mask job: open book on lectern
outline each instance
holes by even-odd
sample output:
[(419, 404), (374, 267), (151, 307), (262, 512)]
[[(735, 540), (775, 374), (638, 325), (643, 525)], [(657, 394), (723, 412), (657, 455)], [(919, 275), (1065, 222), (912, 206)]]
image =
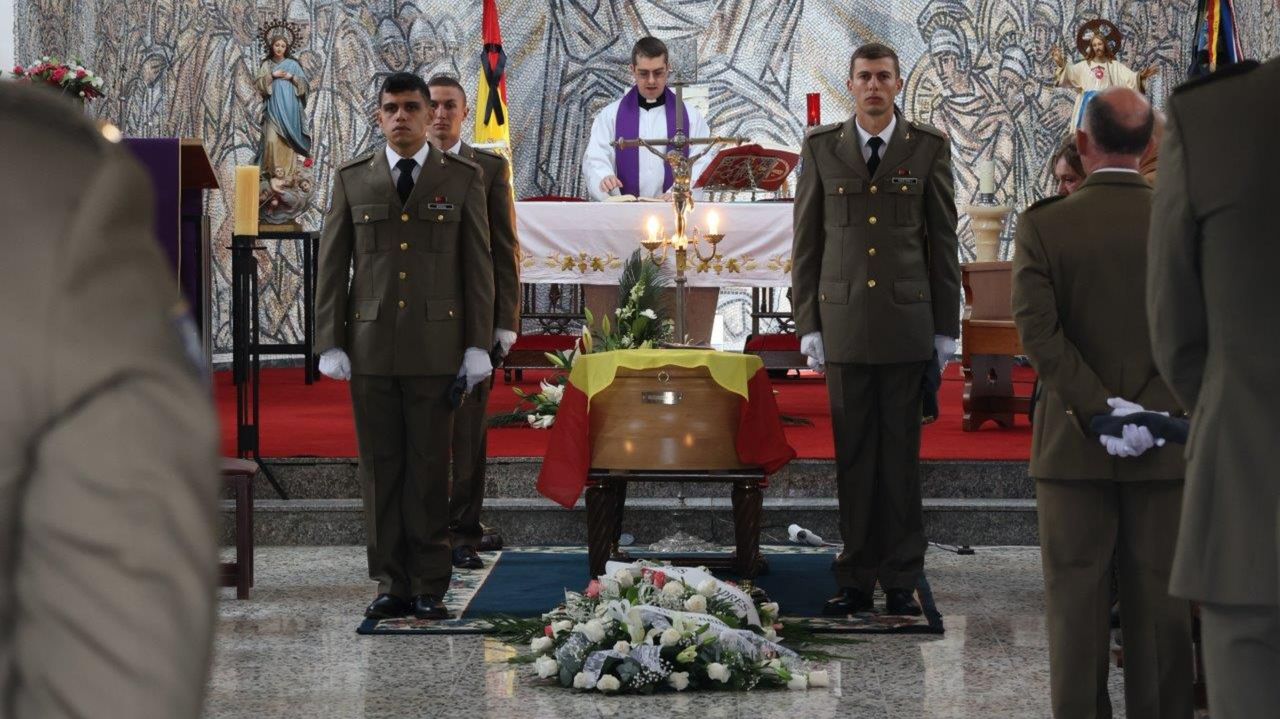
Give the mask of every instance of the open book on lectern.
[(720, 150), (696, 181), (694, 187), (722, 191), (757, 191), (774, 192), (778, 190), (799, 161), (799, 154), (787, 150), (763, 147), (757, 143)]

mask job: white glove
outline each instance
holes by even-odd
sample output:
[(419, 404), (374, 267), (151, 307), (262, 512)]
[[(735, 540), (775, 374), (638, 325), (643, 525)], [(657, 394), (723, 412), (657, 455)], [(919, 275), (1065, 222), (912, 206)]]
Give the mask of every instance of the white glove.
[(1107, 398), (1107, 403), (1112, 409), (1111, 416), (1120, 417), (1126, 416), (1130, 414), (1146, 411), (1142, 406), (1119, 397)]
[(810, 368), (819, 371), (823, 370), (825, 363), (825, 354), (823, 341), (820, 332), (810, 332), (803, 336), (800, 343), (800, 350), (802, 354), (810, 358), (808, 364)]
[(342, 348), (331, 348), (323, 352), (319, 358), (319, 371), (325, 376), (335, 380), (347, 381), (351, 379), (351, 364), (348, 356)]
[(492, 373), (492, 366), (487, 352), (481, 349), (473, 347), (465, 350), (463, 363), (457, 376), (466, 378), (468, 392)]
[(937, 356), (937, 360), (940, 372), (945, 371), (946, 366), (952, 359), (956, 350), (956, 342), (955, 338), (943, 335), (934, 335), (934, 346)]
[(1110, 455), (1124, 458), (1137, 457), (1158, 444), (1148, 428), (1132, 424), (1125, 424), (1122, 429), (1122, 437), (1107, 435), (1100, 436), (1100, 442)]
[(508, 354), (518, 337), (517, 333), (507, 329), (495, 328), (494, 333), (494, 343), (501, 346), (501, 354), (504, 358)]

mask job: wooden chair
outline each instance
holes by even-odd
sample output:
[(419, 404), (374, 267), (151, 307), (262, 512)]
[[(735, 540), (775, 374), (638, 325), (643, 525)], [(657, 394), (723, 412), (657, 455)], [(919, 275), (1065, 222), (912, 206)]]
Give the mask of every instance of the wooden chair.
[(253, 479), (259, 469), (257, 463), (251, 460), (223, 457), (221, 470), (224, 486), (230, 489), (235, 503), (235, 561), (221, 563), (221, 586), (235, 586), (238, 600), (249, 599), (249, 589), (254, 585), (253, 541)]

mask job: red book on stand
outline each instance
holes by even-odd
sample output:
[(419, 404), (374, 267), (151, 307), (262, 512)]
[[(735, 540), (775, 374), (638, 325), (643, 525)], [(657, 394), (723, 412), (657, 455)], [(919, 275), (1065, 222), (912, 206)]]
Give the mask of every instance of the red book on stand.
[(751, 144), (720, 150), (695, 183), (694, 188), (710, 187), (717, 190), (740, 191), (754, 190), (770, 192), (777, 191), (799, 161), (799, 155), (790, 151), (765, 148), (757, 144)]

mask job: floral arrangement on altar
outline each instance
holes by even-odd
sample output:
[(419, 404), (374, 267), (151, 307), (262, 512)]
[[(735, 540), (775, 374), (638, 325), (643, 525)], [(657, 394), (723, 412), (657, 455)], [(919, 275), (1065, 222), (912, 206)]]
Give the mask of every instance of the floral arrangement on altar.
[(515, 386), (512, 391), (522, 400), (511, 413), (493, 416), (489, 420), (490, 426), (507, 426), (527, 423), (531, 427), (544, 430), (553, 426), (569, 373), (578, 354), (625, 349), (649, 349), (663, 341), (671, 334), (673, 322), (666, 317), (659, 296), (660, 289), (667, 284), (667, 277), (659, 266), (644, 260), (638, 249), (624, 265), (620, 281), (620, 305), (615, 311), (615, 320), (612, 324), (607, 316), (602, 318), (599, 332), (594, 330), (595, 319), (590, 310), (584, 310), (585, 320), (578, 349), (544, 354), (559, 372), (549, 380), (542, 380), (538, 394), (530, 394)]
[(64, 62), (56, 57), (44, 56), (37, 62), (25, 68), (20, 65), (14, 67), (12, 73), (16, 79), (35, 83), (48, 85), (85, 102), (104, 96), (102, 89), (103, 79), (80, 64), (78, 60)]
[(591, 581), (583, 593), (566, 591), (565, 603), (537, 620), (543, 630), (529, 642), (531, 653), (512, 661), (532, 662), (540, 678), (557, 680), (563, 687), (612, 693), (651, 693), (661, 689), (707, 689), (750, 690), (761, 686), (800, 689), (825, 687), (830, 682), (826, 671), (810, 669), (804, 657), (781, 644), (778, 604), (769, 602), (761, 590), (718, 580), (703, 568), (676, 568), (643, 561), (629, 564), (610, 562), (606, 574)]

